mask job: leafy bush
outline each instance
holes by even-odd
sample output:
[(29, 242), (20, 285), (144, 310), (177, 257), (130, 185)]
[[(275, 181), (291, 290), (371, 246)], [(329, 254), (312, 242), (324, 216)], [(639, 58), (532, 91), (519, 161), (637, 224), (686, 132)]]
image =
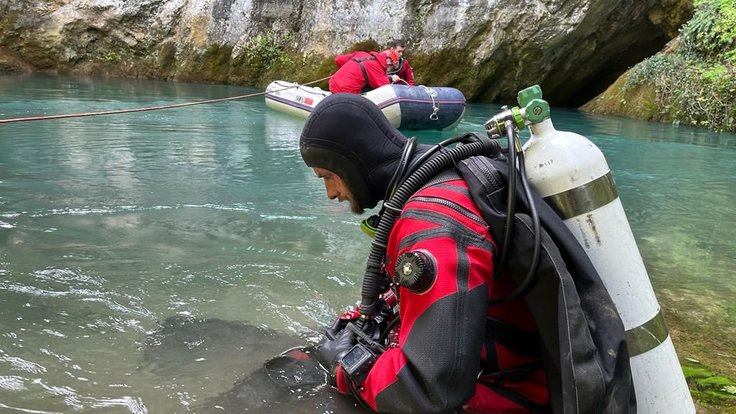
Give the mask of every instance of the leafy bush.
[(716, 130), (736, 131), (736, 60), (736, 0), (696, 0), (695, 16), (681, 29), (680, 44), (674, 53), (657, 55), (646, 60), (633, 68), (624, 86), (624, 90), (641, 85), (650, 84), (655, 86), (657, 93), (656, 101), (660, 107), (661, 119), (707, 127)]
[(683, 54), (696, 58), (721, 59), (736, 63), (736, 54), (734, 50), (736, 46), (736, 0), (699, 0), (695, 3), (697, 8), (693, 17), (681, 31), (681, 45)]
[(269, 32), (258, 34), (247, 43), (243, 56), (246, 64), (252, 71), (255, 78), (259, 79), (272, 67), (280, 65), (290, 66), (293, 62), (286, 52), (286, 46), (289, 37), (270, 31)]

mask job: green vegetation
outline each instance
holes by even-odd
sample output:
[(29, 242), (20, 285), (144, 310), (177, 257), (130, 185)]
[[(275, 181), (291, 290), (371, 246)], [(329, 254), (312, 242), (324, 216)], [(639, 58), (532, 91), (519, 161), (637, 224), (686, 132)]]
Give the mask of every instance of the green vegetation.
[(709, 369), (697, 361), (689, 360), (682, 363), (682, 368), (689, 386), (692, 395), (699, 405), (705, 407), (718, 408), (720, 412), (724, 412), (731, 413), (736, 412), (736, 382), (726, 377), (714, 373)]
[(254, 79), (259, 79), (273, 67), (293, 66), (293, 61), (286, 52), (286, 46), (290, 40), (288, 35), (281, 35), (271, 31), (257, 35), (248, 42), (242, 55), (240, 61), (250, 69), (251, 75)]
[[(304, 54), (295, 48), (296, 43), (291, 35), (268, 31), (253, 37), (240, 48), (235, 49), (229, 45), (211, 45), (204, 51), (197, 51), (191, 46), (178, 49), (175, 45), (167, 43), (159, 49), (156, 67), (173, 79), (180, 81), (215, 82), (263, 87), (274, 80), (280, 79), (327, 88), (327, 78), (336, 70), (334, 55), (326, 56), (319, 54)], [(350, 46), (339, 53), (349, 53), (356, 50), (381, 50), (379, 44), (372, 38)], [(315, 85), (314, 80), (322, 80)]]
[(736, 131), (736, 47), (736, 0), (695, 0), (696, 9), (693, 18), (681, 29), (679, 45), (670, 52), (649, 58), (632, 69), (623, 87), (624, 91), (631, 90), (644, 85), (653, 85), (656, 91), (655, 103), (659, 111), (652, 118), (701, 126), (717, 130)]

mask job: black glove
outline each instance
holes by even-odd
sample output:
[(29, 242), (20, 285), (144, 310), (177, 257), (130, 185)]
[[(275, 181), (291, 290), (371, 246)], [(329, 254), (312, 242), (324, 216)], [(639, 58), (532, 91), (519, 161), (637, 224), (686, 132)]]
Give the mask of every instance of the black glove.
[(327, 339), (318, 346), (317, 351), (317, 357), (319, 361), (329, 372), (329, 381), (331, 386), (336, 386), (336, 375), (340, 360), (357, 342), (355, 335), (350, 329), (343, 329), (334, 340)]
[(327, 328), (325, 334), (329, 340), (335, 340), (339, 335), (342, 330), (346, 327), (348, 323), (356, 321), (360, 318), (360, 312), (357, 304), (356, 307), (352, 310), (347, 311), (338, 316), (338, 318), (333, 321), (332, 325)]
[(327, 340), (335, 340), (341, 335), (347, 324), (358, 319), (354, 319), (350, 320), (348, 319), (336, 318), (330, 326), (326, 328), (325, 333)]

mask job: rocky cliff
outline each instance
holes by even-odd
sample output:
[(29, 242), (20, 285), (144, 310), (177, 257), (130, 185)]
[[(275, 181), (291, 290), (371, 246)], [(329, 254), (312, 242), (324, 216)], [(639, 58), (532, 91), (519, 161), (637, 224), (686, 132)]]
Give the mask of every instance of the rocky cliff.
[(329, 75), (334, 68), (331, 57), (340, 52), (362, 48), (378, 48), (396, 36), (409, 40), (408, 56), (417, 73), (417, 82), (428, 85), (450, 85), (461, 89), (469, 100), (514, 102), (517, 90), (531, 84), (540, 84), (552, 105), (578, 106), (601, 92), (630, 66), (661, 49), (692, 14), (692, 0), (523, 0), (519, 2), (464, 0), (408, 0), (402, 1), (305, 0), (0, 0), (0, 70), (39, 70), (243, 84), (261, 86), (277, 77), (304, 82)]

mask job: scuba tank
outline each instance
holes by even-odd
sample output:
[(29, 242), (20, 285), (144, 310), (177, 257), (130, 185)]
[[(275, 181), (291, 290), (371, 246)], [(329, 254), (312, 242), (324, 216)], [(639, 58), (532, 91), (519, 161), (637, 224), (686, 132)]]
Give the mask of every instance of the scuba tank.
[(532, 136), (523, 147), (527, 175), (532, 186), (556, 211), (583, 247), (600, 276), (620, 315), (626, 331), (633, 379), (639, 413), (695, 413), (694, 405), (671, 339), (642, 259), (627, 219), (609, 167), (602, 153), (591, 141), (580, 135), (555, 129), (550, 118), (549, 104), (543, 100), (541, 88), (535, 85), (519, 92), (518, 100)]

